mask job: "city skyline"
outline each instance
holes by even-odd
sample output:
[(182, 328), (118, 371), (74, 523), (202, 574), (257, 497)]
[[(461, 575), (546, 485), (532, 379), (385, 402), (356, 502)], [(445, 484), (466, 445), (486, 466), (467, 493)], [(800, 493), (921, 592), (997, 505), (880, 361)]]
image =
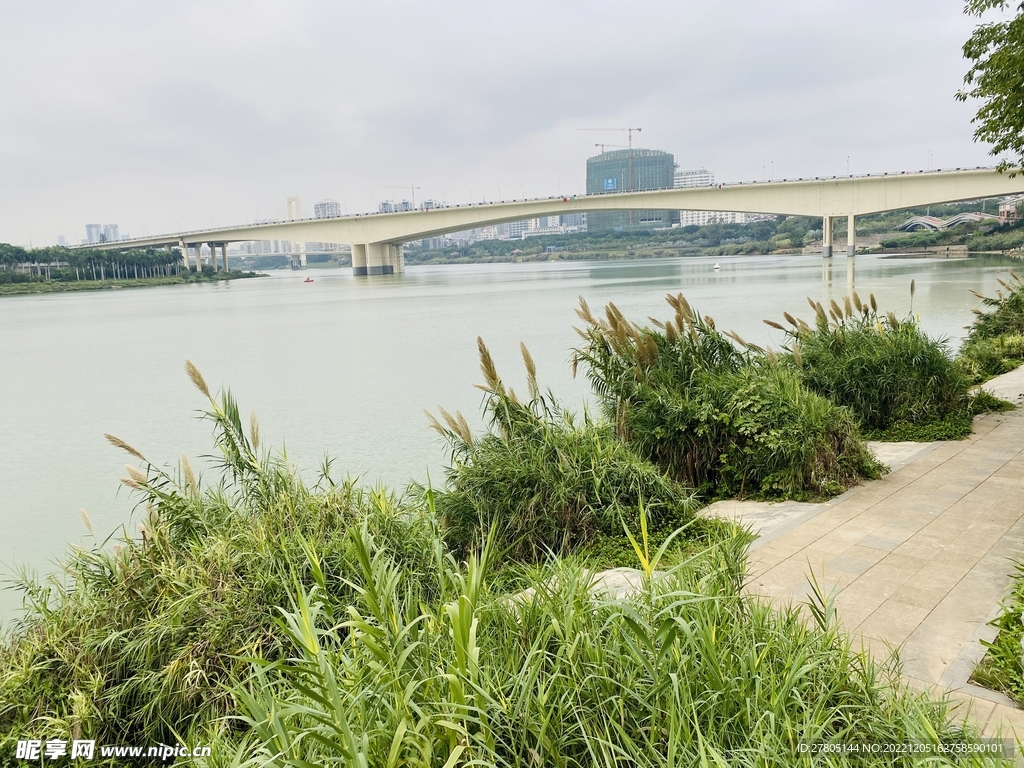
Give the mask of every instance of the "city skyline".
[[(680, 8), (668, 2), (569, 4), (485, 8), (457, 3), (428, 8), (406, 3), (339, 7), (325, 3), (265, 4), (209, 7), (190, 2), (173, 11), (116, 2), (87, 7), (59, 2), (63, 10), (8, 4), (0, 37), (0, 99), (0, 204), (5, 212), (0, 240), (45, 246), (63, 235), (77, 243), (85, 222), (118, 221), (123, 229), (139, 235), (285, 216), (285, 198), (336, 199), (349, 213), (374, 210), (400, 186), (417, 186), (416, 198), (463, 202), (580, 193), (594, 142), (625, 144), (624, 133), (579, 132), (579, 128), (643, 126), (633, 145), (671, 151), (682, 168), (714, 168), (719, 181), (823, 175), (994, 163), (985, 146), (971, 141), (974, 105), (953, 100), (967, 66), (959, 51), (973, 27), (959, 3), (913, 1), (895, 7), (873, 3), (710, 3)], [(271, 53), (302, 39), (304, 52), (285, 61)], [(638, 35), (621, 35), (621, 16), (635, 15)], [(372, 63), (383, 48), (389, 51), (387, 68)]]

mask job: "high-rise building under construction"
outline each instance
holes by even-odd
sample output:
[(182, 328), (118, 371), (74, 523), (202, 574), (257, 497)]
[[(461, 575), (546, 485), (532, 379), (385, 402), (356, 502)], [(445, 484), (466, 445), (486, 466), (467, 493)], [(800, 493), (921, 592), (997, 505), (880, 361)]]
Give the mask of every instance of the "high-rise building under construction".
[[(602, 153), (587, 160), (587, 194), (591, 195), (672, 188), (675, 165), (673, 154), (658, 150), (638, 149), (622, 149)], [(596, 211), (588, 213), (587, 226), (589, 232), (598, 231), (659, 228), (668, 227), (678, 222), (678, 211), (664, 210), (635, 210), (631, 211)]]

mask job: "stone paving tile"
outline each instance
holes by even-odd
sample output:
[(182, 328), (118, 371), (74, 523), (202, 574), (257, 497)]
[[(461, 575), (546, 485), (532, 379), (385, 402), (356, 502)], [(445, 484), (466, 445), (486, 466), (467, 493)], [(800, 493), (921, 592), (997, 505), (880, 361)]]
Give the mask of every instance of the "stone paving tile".
[[(1007, 589), (1013, 569), (1012, 559), (1024, 555), (1024, 411), (976, 418), (974, 434), (965, 441), (943, 443), (912, 457), (895, 472), (853, 489), (750, 553), (748, 591), (782, 604), (801, 606), (811, 593), (810, 572), (834, 598), (838, 620), (851, 633), (851, 642), (885, 662), (897, 646), (906, 682), (939, 690), (951, 686), (962, 690), (950, 694), (961, 716), (968, 716), (989, 734), (1003, 727), (1024, 736), (1024, 714), (999, 694), (971, 686), (966, 679), (983, 650), (977, 637), (988, 638), (994, 630), (986, 625)], [(1016, 375), (1024, 392), (1023, 367)]]
[(905, 538), (890, 538), (880, 535), (871, 535), (866, 537), (859, 542), (859, 546), (890, 552), (894, 550), (902, 544)]
[(829, 568), (860, 575), (864, 573), (875, 565), (873, 561), (842, 555), (831, 559), (827, 564)]
[(902, 644), (929, 613), (929, 609), (897, 601), (894, 597), (884, 601), (876, 610), (853, 630), (856, 634), (877, 639), (894, 644)]

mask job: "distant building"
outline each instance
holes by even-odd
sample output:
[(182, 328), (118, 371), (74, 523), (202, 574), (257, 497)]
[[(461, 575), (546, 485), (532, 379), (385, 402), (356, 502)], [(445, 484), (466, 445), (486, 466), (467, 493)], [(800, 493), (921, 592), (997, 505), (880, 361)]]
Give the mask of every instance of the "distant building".
[[(756, 220), (764, 220), (765, 216), (734, 212), (680, 210), (679, 215), (679, 225), (684, 226), (706, 226), (710, 224), (719, 223), (746, 224)], [(715, 174), (707, 169), (702, 168), (690, 170), (676, 169), (674, 173), (674, 188), (684, 188), (707, 187), (715, 186)]]
[(336, 200), (326, 199), (319, 202), (314, 205), (314, 217), (318, 219), (337, 218), (342, 216), (341, 206)]
[(379, 213), (389, 213), (410, 211), (414, 209), (409, 200), (403, 200), (401, 201), (381, 201), (379, 204)]
[[(658, 150), (634, 149), (604, 152), (587, 160), (587, 194), (590, 195), (673, 188), (675, 160), (672, 154)], [(625, 229), (645, 229), (669, 227), (678, 221), (678, 212), (662, 210), (636, 210), (632, 211), (596, 211), (588, 213), (587, 230), (594, 232)]]
[(674, 172), (673, 183), (673, 188), (685, 188), (715, 186), (715, 174), (705, 169), (685, 170), (676, 168)]
[(68, 244), (64, 236), (60, 234), (57, 238), (57, 246), (67, 248)]
[(1021, 208), (1024, 207), (1024, 195), (1016, 195), (999, 200), (998, 217), (1002, 222), (1015, 221), (1021, 217)]
[(587, 213), (580, 213), (566, 214), (561, 216), (561, 224), (565, 227), (567, 231), (587, 231)]
[[(319, 202), (314, 205), (314, 219), (322, 219), (337, 218), (342, 216), (342, 212), (340, 204), (336, 201), (331, 199), (326, 199)], [(335, 243), (317, 242), (306, 242), (306, 248), (307, 252), (314, 253), (330, 253), (342, 250), (340, 244)]]
[[(674, 188), (686, 188), (715, 186), (715, 176), (713, 172), (702, 168), (690, 170), (676, 169), (674, 173)], [(681, 210), (679, 222), (680, 226), (705, 226), (715, 221), (721, 221), (719, 212)]]
[(115, 242), (122, 239), (119, 230), (119, 226), (115, 224), (102, 225), (98, 224), (86, 224), (86, 238), (82, 244), (94, 244), (108, 242)]
[(422, 201), (419, 207), (420, 210), (428, 210), (437, 209), (443, 207), (441, 202), (430, 199)]
[(510, 239), (521, 239), (529, 228), (530, 222), (527, 220), (508, 222), (506, 226), (507, 228), (507, 237)]

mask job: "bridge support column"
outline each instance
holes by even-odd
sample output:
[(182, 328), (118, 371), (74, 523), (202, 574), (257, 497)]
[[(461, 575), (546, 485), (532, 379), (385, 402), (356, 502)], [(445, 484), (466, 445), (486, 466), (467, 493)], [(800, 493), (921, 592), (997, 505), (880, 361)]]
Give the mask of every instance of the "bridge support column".
[(823, 258), (831, 258), (833, 254), (833, 242), (832, 219), (830, 216), (823, 216)]
[(404, 270), (404, 257), (402, 244), (396, 244), (390, 243), (385, 245), (386, 249), (385, 274), (401, 274)]
[(226, 243), (221, 243), (221, 250), (222, 268), (225, 273), (229, 271), (228, 268), (227, 245)]
[(211, 262), (211, 267), (214, 273), (218, 272), (217, 259), (217, 247), (215, 243), (212, 242), (207, 244), (209, 245), (211, 256), (210, 264)]
[(178, 246), (181, 251), (183, 262), (185, 272), (190, 271), (189, 252), (189, 248), (187, 244), (182, 240), (180, 240)]
[(847, 257), (851, 257), (855, 256), (856, 250), (855, 215), (851, 213), (848, 215), (847, 230)]
[(388, 244), (384, 243), (369, 243), (365, 245), (366, 251), (366, 274), (371, 275), (380, 275), (385, 273), (385, 267), (388, 254)]
[(353, 243), (351, 249), (352, 274), (355, 276), (362, 276), (367, 274), (367, 258), (366, 245)]

